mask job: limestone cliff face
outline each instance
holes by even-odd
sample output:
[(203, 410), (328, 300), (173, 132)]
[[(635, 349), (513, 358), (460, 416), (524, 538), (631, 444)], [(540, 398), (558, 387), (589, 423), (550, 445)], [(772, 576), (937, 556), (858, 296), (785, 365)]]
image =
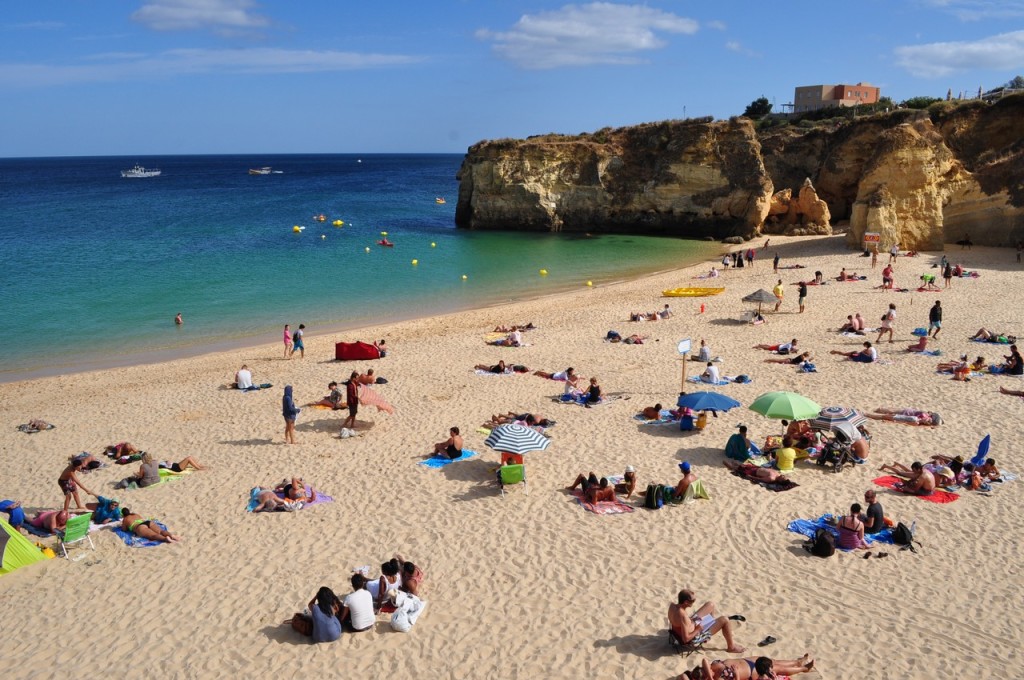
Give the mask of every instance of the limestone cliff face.
[(548, 136), (518, 141), (482, 142), (470, 148), (459, 174), (460, 188), (456, 216), (457, 226), (474, 229), (506, 229), (589, 232), (608, 231), (719, 237), (755, 235), (767, 216), (773, 186), (761, 160), (760, 147), (752, 124), (744, 118), (728, 122), (666, 122), (619, 129), (577, 137)]
[(967, 235), (977, 244), (1008, 245), (1024, 239), (1024, 95), (1005, 98), (996, 104), (942, 105), (931, 111), (897, 111), (812, 129), (789, 126), (757, 134), (749, 120), (663, 122), (576, 136), (551, 136), (480, 143), (470, 148), (461, 168), (456, 223), (460, 228), (562, 231), (605, 231), (749, 238), (761, 233), (830, 233), (832, 220), (849, 220), (850, 245), (859, 246), (865, 231), (881, 231), (883, 248), (897, 241), (906, 249), (938, 249)]

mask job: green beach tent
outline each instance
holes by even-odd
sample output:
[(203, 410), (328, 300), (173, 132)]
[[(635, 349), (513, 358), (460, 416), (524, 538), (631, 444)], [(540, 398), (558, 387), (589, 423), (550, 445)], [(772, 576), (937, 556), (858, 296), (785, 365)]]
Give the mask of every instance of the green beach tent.
[(10, 525), (7, 521), (0, 519), (0, 576), (27, 565), (46, 559), (43, 553), (25, 537)]

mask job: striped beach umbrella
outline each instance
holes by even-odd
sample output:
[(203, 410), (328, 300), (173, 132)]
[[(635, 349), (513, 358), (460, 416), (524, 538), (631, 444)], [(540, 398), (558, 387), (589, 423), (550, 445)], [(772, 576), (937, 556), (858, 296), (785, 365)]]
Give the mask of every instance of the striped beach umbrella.
[(393, 406), (382, 397), (377, 391), (366, 385), (360, 385), (358, 388), (358, 395), (360, 404), (371, 405), (376, 407), (379, 411), (383, 411), (389, 414), (393, 414), (395, 410)]
[(485, 441), (486, 445), (497, 451), (522, 455), (531, 451), (542, 450), (546, 449), (550, 443), (549, 439), (533, 429), (519, 424), (511, 423), (495, 427)]
[(829, 406), (820, 410), (818, 414), (811, 420), (810, 425), (813, 430), (829, 431), (841, 426), (845, 431), (854, 430), (860, 425), (866, 422), (867, 418), (857, 410), (849, 407), (837, 406)]

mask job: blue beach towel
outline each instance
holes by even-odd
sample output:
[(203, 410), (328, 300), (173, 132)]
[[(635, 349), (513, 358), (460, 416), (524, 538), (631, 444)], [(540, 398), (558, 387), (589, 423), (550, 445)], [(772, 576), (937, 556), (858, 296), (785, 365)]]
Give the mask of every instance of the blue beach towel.
[(699, 376), (692, 376), (687, 378), (687, 382), (699, 384), (714, 385), (726, 385), (733, 383), (729, 380), (721, 380), (717, 382), (713, 383), (704, 380)]
[[(114, 533), (121, 538), (126, 545), (130, 547), (151, 547), (165, 544), (164, 542), (141, 538), (124, 530), (119, 525), (113, 528)], [(162, 529), (167, 530), (167, 526), (160, 522), (156, 522)]]
[(658, 419), (647, 419), (641, 414), (634, 415), (634, 419), (645, 425), (658, 425), (677, 424), (679, 420), (673, 417), (671, 410), (665, 409), (661, 409)]
[(418, 462), (417, 464), (428, 468), (435, 469), (441, 468), (451, 464), (470, 459), (479, 456), (478, 452), (467, 449), (463, 449), (463, 453), (461, 457), (455, 459), (451, 459), (438, 456), (433, 456), (427, 459)]
[[(838, 538), (838, 532), (835, 526), (828, 523), (834, 516), (827, 513), (814, 520), (797, 519), (790, 522), (787, 526), (788, 530), (802, 535), (808, 538), (813, 539), (818, 529), (824, 528), (830, 532), (834, 537)], [(865, 542), (869, 544), (876, 543), (894, 544), (892, 537), (891, 529), (886, 528), (876, 534), (865, 534)], [(843, 549), (848, 552), (851, 550)]]

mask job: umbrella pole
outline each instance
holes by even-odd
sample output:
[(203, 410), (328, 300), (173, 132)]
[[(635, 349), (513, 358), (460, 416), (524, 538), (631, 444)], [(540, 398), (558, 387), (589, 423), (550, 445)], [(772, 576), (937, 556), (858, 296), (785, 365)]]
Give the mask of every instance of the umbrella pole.
[(681, 382), (681, 393), (686, 391), (687, 365), (687, 354), (683, 354), (682, 359)]

